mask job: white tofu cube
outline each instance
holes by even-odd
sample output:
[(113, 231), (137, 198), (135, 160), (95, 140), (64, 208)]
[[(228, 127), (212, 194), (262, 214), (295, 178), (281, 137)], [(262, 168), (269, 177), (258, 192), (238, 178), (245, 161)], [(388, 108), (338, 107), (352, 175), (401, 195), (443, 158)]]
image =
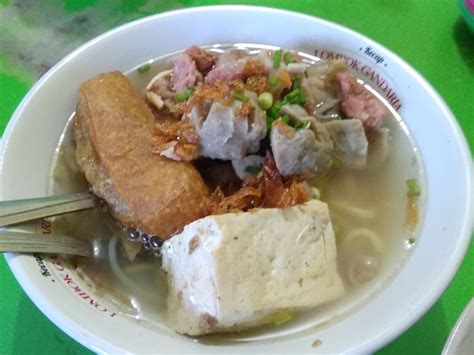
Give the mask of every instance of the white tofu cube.
[(182, 233), (165, 242), (162, 248), (163, 267), (168, 274), (169, 293), (168, 298), (168, 319), (170, 326), (178, 332), (191, 335), (197, 335), (248, 328), (264, 322), (273, 313), (288, 309), (293, 310), (314, 306), (340, 297), (344, 292), (343, 284), (337, 270), (335, 240), (327, 204), (313, 199), (305, 204), (283, 209), (260, 209), (249, 212), (235, 213), (206, 217), (187, 225)]

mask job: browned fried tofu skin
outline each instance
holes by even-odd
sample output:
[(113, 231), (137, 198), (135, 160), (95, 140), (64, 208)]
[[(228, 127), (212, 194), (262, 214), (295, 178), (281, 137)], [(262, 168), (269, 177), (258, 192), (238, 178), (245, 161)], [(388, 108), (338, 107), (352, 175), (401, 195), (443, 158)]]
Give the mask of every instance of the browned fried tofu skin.
[(140, 228), (146, 233), (153, 234), (165, 239), (181, 229), (187, 224), (207, 214), (209, 193), (205, 184), (195, 167), (189, 163), (173, 161), (152, 153), (152, 138), (156, 119), (148, 107), (123, 74), (116, 71), (99, 75), (81, 85), (80, 96), (74, 126), (74, 133), (76, 144), (76, 159), (91, 186), (94, 193), (106, 201), (115, 217), (123, 224)]

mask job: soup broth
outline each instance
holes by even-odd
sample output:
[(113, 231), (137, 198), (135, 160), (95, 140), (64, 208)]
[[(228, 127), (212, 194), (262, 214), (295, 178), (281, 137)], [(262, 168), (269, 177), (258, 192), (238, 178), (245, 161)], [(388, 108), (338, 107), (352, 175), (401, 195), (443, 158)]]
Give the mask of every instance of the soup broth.
[[(390, 116), (383, 126), (389, 129), (388, 157), (380, 164), (376, 152), (370, 157), (368, 167), (360, 171), (336, 167), (328, 176), (314, 182), (322, 200), (328, 204), (336, 239), (339, 271), (346, 286), (346, 295), (338, 300), (295, 315), (292, 320), (278, 327), (266, 327), (251, 331), (208, 337), (200, 341), (244, 341), (273, 338), (297, 331), (307, 331), (324, 326), (345, 316), (355, 309), (365, 304), (393, 278), (406, 261), (414, 244), (417, 230), (410, 230), (405, 223), (407, 206), (407, 179), (415, 179), (423, 186), (424, 176), (416, 148), (401, 118), (384, 102), (390, 110)], [(66, 234), (74, 237), (98, 240), (108, 258), (69, 258), (65, 259), (90, 288), (118, 312), (139, 320), (146, 326), (161, 330), (167, 329), (165, 319), (167, 287), (159, 256), (147, 251), (140, 253), (132, 263), (124, 256), (121, 240), (128, 235), (111, 217), (104, 205), (93, 210), (81, 212), (56, 218), (53, 224), (53, 234)], [(74, 145), (72, 141), (71, 118), (58, 145), (51, 173), (51, 193), (58, 194), (84, 191), (89, 187), (74, 159)], [(140, 66), (129, 71), (127, 75), (137, 90), (143, 93), (147, 83), (155, 74), (170, 67), (169, 59), (174, 53), (146, 62), (146, 71)], [(214, 46), (206, 49), (219, 53), (230, 46)], [(307, 63), (320, 59), (301, 53)], [(262, 47), (249, 46), (251, 53), (257, 54)], [(418, 208), (422, 210), (424, 194), (418, 200)]]

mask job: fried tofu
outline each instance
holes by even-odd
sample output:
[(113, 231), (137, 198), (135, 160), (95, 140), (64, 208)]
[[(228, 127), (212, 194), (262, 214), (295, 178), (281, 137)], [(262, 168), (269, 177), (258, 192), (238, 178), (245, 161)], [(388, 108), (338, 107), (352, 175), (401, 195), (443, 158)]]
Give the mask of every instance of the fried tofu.
[(139, 228), (149, 234), (153, 234), (165, 239), (178, 232), (187, 224), (207, 214), (209, 192), (198, 171), (190, 163), (173, 161), (152, 153), (152, 139), (156, 120), (149, 108), (124, 75), (119, 72), (112, 72), (98, 75), (82, 84), (80, 88), (80, 97), (75, 118), (74, 131), (76, 146), (76, 159), (91, 186), (93, 192), (107, 202), (114, 216), (123, 224)]

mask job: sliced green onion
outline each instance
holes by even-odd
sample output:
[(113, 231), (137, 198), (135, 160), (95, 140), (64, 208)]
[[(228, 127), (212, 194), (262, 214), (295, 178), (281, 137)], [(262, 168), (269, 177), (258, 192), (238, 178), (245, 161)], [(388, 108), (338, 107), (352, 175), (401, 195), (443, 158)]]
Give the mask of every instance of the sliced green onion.
[(278, 111), (279, 112), (283, 105), (283, 102), (279, 101), (276, 101), (274, 105), (274, 106)]
[(245, 172), (256, 175), (261, 171), (262, 167), (260, 166), (248, 166), (245, 168)]
[(313, 199), (317, 199), (319, 200), (321, 195), (320, 190), (318, 188), (314, 187), (312, 187), (310, 191), (311, 197)]
[(293, 317), (293, 313), (289, 310), (285, 309), (285, 310), (278, 311), (270, 316), (268, 318), (268, 322), (275, 326), (279, 326), (284, 323), (290, 321)]
[(145, 64), (141, 66), (137, 69), (139, 73), (143, 74), (144, 73), (148, 71), (151, 67), (152, 66), (148, 63)]
[(284, 115), (283, 117), (282, 115), (282, 120), (288, 125), (290, 121), (290, 119), (289, 115)]
[(282, 56), (282, 51), (281, 49), (274, 51), (273, 63), (273, 67), (274, 69), (278, 69), (280, 67)]
[(188, 96), (188, 98), (191, 97), (194, 92), (195, 88), (192, 86), (188, 87), (185, 91), (185, 92)]
[(267, 110), (272, 107), (273, 103), (273, 98), (272, 94), (268, 92), (264, 92), (258, 96), (258, 100), (257, 100), (259, 105), (263, 110)]
[(299, 88), (300, 89), (295, 89), (285, 96), (283, 100), (284, 103), (293, 104), (297, 104), (304, 105), (306, 102), (306, 94), (304, 90)]
[(416, 238), (409, 238), (408, 241), (409, 244), (412, 245), (414, 244), (416, 240), (414, 239)]
[(299, 89), (301, 85), (302, 79), (300, 76), (296, 76), (293, 82), (292, 88), (293, 90), (298, 89)]
[(279, 110), (274, 106), (267, 110), (267, 117), (273, 119), (274, 119), (278, 118), (279, 114)]
[(266, 119), (267, 129), (269, 131), (271, 130), (273, 123), (276, 119), (267, 115)]
[(406, 182), (408, 189), (409, 196), (410, 195), (414, 197), (417, 197), (421, 195), (421, 191), (419, 186), (416, 180), (414, 179), (408, 179)]
[(239, 91), (235, 91), (234, 94), (234, 98), (237, 100), (244, 102), (249, 100), (249, 98), (240, 92)]
[(276, 119), (280, 116), (280, 110), (283, 105), (284, 104), (280, 101), (276, 101), (274, 105), (270, 108), (267, 111), (267, 116), (271, 118)]
[(340, 160), (337, 157), (333, 156), (332, 157), (332, 166), (335, 168), (340, 168), (341, 164)]
[(268, 84), (272, 87), (276, 87), (278, 83), (278, 77), (274, 75), (271, 75), (268, 79)]
[(304, 127), (304, 123), (303, 122), (299, 120), (300, 121), (297, 121), (295, 125), (294, 126), (294, 127), (296, 130), (301, 129)]
[(309, 121), (299, 120), (298, 120), (294, 126), (295, 129), (297, 130), (305, 128), (308, 128), (310, 124), (310, 122)]
[(190, 86), (184, 91), (180, 92), (176, 92), (175, 97), (175, 99), (179, 102), (183, 102), (188, 100), (192, 95), (194, 91), (194, 87)]
[(187, 100), (188, 99), (188, 95), (184, 91), (182, 92), (176, 92), (175, 97), (176, 101), (181, 102), (183, 102)]
[(268, 130), (271, 130), (273, 122), (280, 117), (280, 112), (282, 105), (283, 107), (283, 102), (279, 101), (276, 101), (273, 106), (266, 111), (267, 117), (266, 116), (267, 126)]
[(306, 101), (307, 97), (306, 99), (306, 93), (303, 89), (299, 89), (298, 102), (301, 105), (305, 105)]
[(300, 93), (299, 94), (300, 89), (296, 89), (292, 91), (283, 98), (283, 103), (288, 104), (294, 104), (299, 103), (299, 99)]
[(284, 56), (283, 57), (284, 63), (287, 64), (295, 62), (293, 55), (291, 52), (285, 52)]

